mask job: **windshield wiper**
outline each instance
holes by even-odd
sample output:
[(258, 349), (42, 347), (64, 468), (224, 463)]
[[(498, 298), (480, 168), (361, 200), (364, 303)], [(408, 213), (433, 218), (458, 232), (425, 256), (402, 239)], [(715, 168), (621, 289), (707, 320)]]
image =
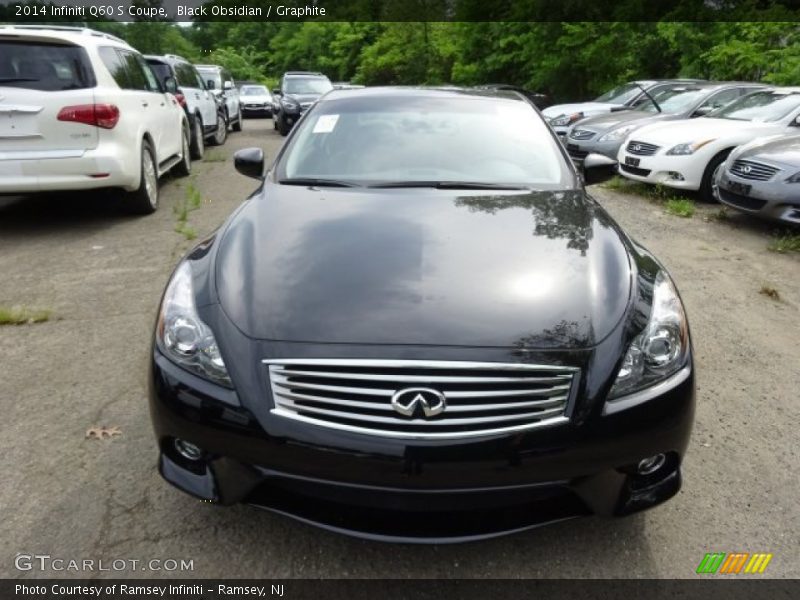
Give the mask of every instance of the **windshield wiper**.
[(663, 112), (662, 111), (661, 108), (655, 99), (644, 87), (637, 83), (636, 84), (648, 98), (653, 104), (659, 113)]
[(22, 77), (0, 77), (0, 83), (19, 82), (27, 82), (40, 81), (40, 78)]
[(357, 187), (356, 184), (345, 181), (331, 179), (317, 178), (287, 178), (278, 180), (278, 183), (284, 185), (313, 186), (338, 187)]
[(385, 182), (369, 185), (370, 188), (419, 188), (428, 187), (438, 189), (456, 189), (479, 190), (524, 190), (529, 188), (518, 185), (488, 183), (474, 182), (446, 181), (399, 181), (397, 182)]

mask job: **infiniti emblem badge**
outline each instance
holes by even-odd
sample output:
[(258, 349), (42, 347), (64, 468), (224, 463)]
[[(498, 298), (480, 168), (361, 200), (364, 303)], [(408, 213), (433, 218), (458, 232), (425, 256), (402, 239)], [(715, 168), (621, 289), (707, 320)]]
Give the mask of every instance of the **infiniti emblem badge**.
[(632, 145), (632, 149), (634, 152), (638, 152), (641, 151), (641, 145), (637, 144)]
[(746, 165), (741, 168), (742, 173), (747, 174), (749, 174), (750, 173), (752, 169), (749, 165)]
[(445, 395), (440, 391), (429, 388), (404, 388), (394, 393), (391, 399), (391, 405), (394, 410), (402, 415), (411, 417), (416, 415), (421, 411), (423, 416), (427, 418), (436, 416), (442, 413), (446, 408), (446, 402)]

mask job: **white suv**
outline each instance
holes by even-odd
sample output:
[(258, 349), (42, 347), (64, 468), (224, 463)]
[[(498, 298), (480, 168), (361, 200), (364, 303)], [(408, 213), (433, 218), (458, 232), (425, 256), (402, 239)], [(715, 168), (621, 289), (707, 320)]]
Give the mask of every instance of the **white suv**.
[(155, 211), (158, 205), (158, 178), (174, 167), (179, 174), (187, 175), (191, 169), (188, 120), (175, 97), (163, 91), (152, 71), (139, 53), (119, 38), (87, 29), (50, 26), (0, 26), (0, 194), (107, 188), (120, 188), (126, 192), (126, 202), (133, 212), (145, 214)]

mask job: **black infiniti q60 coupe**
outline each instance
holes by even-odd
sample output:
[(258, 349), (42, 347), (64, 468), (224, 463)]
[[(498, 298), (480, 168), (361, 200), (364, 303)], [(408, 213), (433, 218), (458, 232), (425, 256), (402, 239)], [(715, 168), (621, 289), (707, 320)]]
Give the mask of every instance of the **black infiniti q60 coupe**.
[(605, 158), (589, 156), (580, 174), (535, 107), (515, 92), (444, 89), (373, 88), (329, 92), (303, 117), (268, 170), (261, 149), (241, 150), (235, 157), (236, 169), (262, 183), (213, 235), (191, 251), (175, 269), (161, 302), (151, 359), (150, 400), (162, 476), (181, 490), (207, 501), (226, 505), (243, 501), (329, 529), (375, 539), (414, 542), (453, 542), (497, 535), (586, 514), (622, 516), (656, 505), (677, 494), (694, 412), (694, 371), (687, 319), (675, 285), (661, 263), (623, 232), (584, 187), (606, 176), (613, 167)]

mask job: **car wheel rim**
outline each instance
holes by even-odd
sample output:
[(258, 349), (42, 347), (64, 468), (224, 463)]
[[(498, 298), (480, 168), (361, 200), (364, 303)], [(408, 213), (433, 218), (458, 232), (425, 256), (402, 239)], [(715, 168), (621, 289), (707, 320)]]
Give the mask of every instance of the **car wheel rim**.
[(204, 151), (204, 142), (202, 128), (199, 122), (196, 119), (195, 124), (195, 134), (197, 142), (198, 154), (202, 155)]
[(184, 133), (183, 140), (183, 158), (185, 166), (187, 171), (191, 171), (190, 146), (188, 133)]
[(224, 142), (226, 130), (226, 124), (224, 118), (220, 115), (218, 118), (217, 125), (216, 140), (218, 144), (222, 144)]
[(719, 163), (714, 170), (711, 176), (711, 194), (713, 198), (719, 201), (719, 187), (717, 182), (717, 178), (723, 166), (723, 163)]
[(157, 180), (157, 176), (154, 163), (150, 151), (146, 150), (143, 153), (143, 165), (145, 189), (147, 196), (151, 206), (155, 207), (158, 201)]

